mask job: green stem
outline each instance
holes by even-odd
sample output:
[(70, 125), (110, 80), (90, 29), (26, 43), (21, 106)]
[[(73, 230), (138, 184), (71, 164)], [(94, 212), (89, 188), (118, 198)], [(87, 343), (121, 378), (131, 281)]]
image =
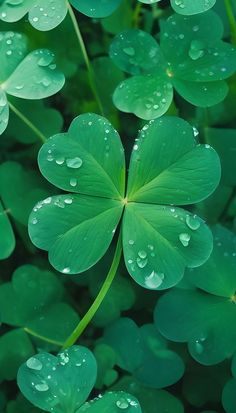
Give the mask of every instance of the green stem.
[(63, 344), (62, 342), (51, 339), (41, 335), (26, 327), (25, 326), (24, 331), (27, 333), (43, 341), (56, 345), (61, 347)]
[(47, 139), (45, 136), (32, 122), (21, 112), (10, 102), (8, 102), (10, 109), (34, 132), (43, 143), (44, 143), (48, 140)]
[(68, 1), (68, 9), (69, 13), (73, 26), (78, 42), (80, 46), (81, 50), (88, 73), (88, 75), (90, 86), (96, 101), (101, 114), (105, 114), (104, 113), (102, 105), (97, 89), (94, 77), (94, 72), (88, 56), (88, 55), (82, 35), (75, 15), (73, 10), (71, 6)]
[(120, 232), (115, 252), (111, 266), (107, 276), (98, 295), (86, 314), (79, 323), (75, 329), (65, 342), (63, 345), (62, 349), (68, 348), (74, 344), (81, 335), (99, 308), (107, 293), (108, 292), (116, 274), (120, 261), (122, 250), (121, 232)]
[(236, 44), (236, 22), (233, 9), (232, 6), (231, 0), (224, 0), (225, 4), (225, 7), (229, 23), (231, 34), (231, 39), (233, 44)]
[(133, 26), (136, 28), (138, 28), (139, 24), (140, 15), (142, 8), (142, 3), (138, 2), (134, 10), (133, 19)]

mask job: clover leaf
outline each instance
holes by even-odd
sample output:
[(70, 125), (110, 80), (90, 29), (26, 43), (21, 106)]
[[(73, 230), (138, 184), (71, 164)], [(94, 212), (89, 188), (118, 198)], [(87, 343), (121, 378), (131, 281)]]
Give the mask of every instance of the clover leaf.
[(143, 386), (136, 380), (131, 376), (124, 376), (116, 383), (112, 386), (112, 390), (123, 390), (131, 393), (138, 398), (142, 407), (143, 413), (184, 413), (184, 409), (182, 403), (174, 396), (170, 393), (164, 390), (151, 389)]
[(152, 324), (146, 324), (139, 328), (134, 321), (128, 318), (121, 318), (105, 328), (104, 337), (105, 342), (111, 346), (117, 354), (117, 365), (123, 369), (133, 374), (133, 377), (139, 381), (144, 386), (155, 388), (162, 388), (173, 384), (181, 378), (184, 372), (184, 365), (182, 359), (174, 352), (169, 349), (166, 341)]
[(118, 34), (114, 39), (110, 48), (110, 56), (118, 67), (134, 76), (127, 79), (119, 84), (113, 95), (113, 100), (116, 107), (123, 112), (130, 112), (141, 118), (148, 120), (159, 117), (167, 111), (172, 101), (174, 88), (185, 100), (196, 106), (209, 107), (218, 103), (224, 99), (228, 90), (225, 80), (236, 71), (236, 49), (231, 45), (222, 41), (223, 27), (221, 20), (214, 12), (210, 11), (199, 15), (187, 17), (175, 14), (161, 23), (160, 46), (150, 34), (138, 29), (128, 30)]
[(30, 22), (32, 26), (38, 30), (45, 31), (51, 30), (60, 24), (64, 19), (67, 13), (67, 1), (65, 0), (47, 1), (49, 0), (3, 0), (0, 6), (0, 19), (5, 22), (15, 22), (19, 20), (29, 13), (28, 17)]
[(178, 207), (172, 205), (185, 205), (201, 201), (214, 190), (220, 179), (220, 167), (217, 153), (207, 145), (196, 145), (193, 129), (189, 124), (179, 118), (167, 117), (160, 120), (152, 121), (142, 129), (134, 146), (130, 162), (127, 192), (125, 197), (125, 165), (123, 148), (118, 134), (106, 119), (94, 114), (84, 114), (76, 118), (72, 123), (67, 133), (55, 135), (44, 144), (39, 153), (39, 166), (42, 173), (49, 181), (61, 189), (72, 193), (52, 197), (38, 203), (33, 210), (29, 219), (29, 232), (31, 239), (36, 246), (49, 252), (49, 261), (58, 271), (68, 274), (75, 274), (85, 271), (96, 263), (105, 253), (112, 240), (123, 211), (122, 226), (124, 256), (128, 271), (137, 283), (149, 289), (164, 289), (173, 286), (182, 278), (185, 267), (196, 267), (206, 261), (212, 251), (212, 237), (210, 231), (201, 219)]
[(236, 404), (236, 392), (235, 394), (236, 386), (236, 355), (235, 353), (232, 362), (231, 369), (233, 377), (225, 384), (222, 394), (222, 402), (224, 409), (227, 413), (233, 413), (235, 412)]
[(205, 12), (214, 6), (216, 2), (216, 0), (199, 0), (195, 1), (189, 0), (170, 0), (172, 8), (174, 9), (174, 11), (180, 14), (185, 15), (194, 15), (196, 14)]
[(79, 11), (87, 16), (91, 17), (98, 18), (106, 17), (112, 14), (118, 7), (121, 3), (122, 0), (70, 0), (70, 3)]
[(49, 341), (58, 341), (59, 344), (64, 341), (73, 328), (77, 325), (79, 318), (75, 311), (66, 303), (62, 301), (62, 296), (64, 292), (63, 288), (56, 276), (48, 271), (43, 271), (32, 265), (24, 265), (17, 268), (13, 274), (12, 281), (0, 285), (0, 310), (2, 322), (9, 325), (19, 327), (23, 327), (25, 331), (39, 338), (44, 337)]
[(0, 77), (0, 134), (7, 128), (9, 113), (9, 106), (7, 100), (7, 95), (9, 95), (25, 99), (40, 99), (48, 97), (58, 92), (63, 87), (65, 79), (63, 74), (57, 70), (54, 60), (54, 55), (50, 50), (44, 49), (39, 49), (32, 52), (25, 56), (27, 47), (27, 41), (26, 37), (19, 33), (11, 32), (0, 32), (0, 56), (1, 60)]
[(213, 231), (214, 237), (214, 249), (212, 254), (208, 261), (200, 268), (189, 271), (186, 276), (193, 288), (180, 289), (176, 288), (162, 297), (157, 304), (155, 312), (155, 319), (156, 325), (160, 332), (168, 339), (179, 342), (187, 342), (190, 353), (194, 359), (203, 364), (208, 365), (216, 364), (231, 356), (236, 351), (236, 333), (233, 327), (236, 314), (235, 300), (236, 280), (235, 272), (236, 268), (236, 236), (228, 230), (220, 226), (216, 226)]
[(97, 367), (96, 361), (92, 353), (87, 348), (80, 346), (72, 346), (67, 350), (60, 352), (57, 357), (47, 353), (40, 353), (29, 359), (20, 367), (17, 379), (19, 387), (24, 396), (36, 406), (46, 411), (58, 413), (66, 412), (75, 413), (81, 413), (87, 411), (88, 407), (90, 412), (99, 413), (106, 411), (110, 413), (125, 409), (128, 413), (132, 412), (141, 413), (141, 409), (137, 400), (129, 394), (122, 392), (108, 392), (104, 395), (88, 402), (86, 400), (90, 393), (96, 381)]

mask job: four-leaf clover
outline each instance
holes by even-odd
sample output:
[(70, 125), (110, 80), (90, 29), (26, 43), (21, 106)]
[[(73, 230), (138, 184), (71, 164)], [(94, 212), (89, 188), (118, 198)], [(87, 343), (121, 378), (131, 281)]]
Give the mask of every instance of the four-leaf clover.
[(201, 107), (207, 107), (217, 104), (225, 98), (228, 88), (225, 80), (236, 71), (236, 49), (229, 44), (222, 41), (223, 31), (223, 23), (214, 12), (210, 11), (197, 16), (183, 16), (174, 14), (161, 24), (160, 47), (152, 36), (145, 32), (137, 29), (128, 30), (118, 34), (111, 43), (110, 56), (118, 67), (134, 76), (120, 83), (116, 89), (113, 96), (114, 103), (119, 110), (134, 113), (139, 117), (147, 120), (159, 117), (167, 111), (172, 101), (174, 89), (186, 100), (192, 104)]
[(118, 133), (106, 119), (94, 114), (85, 114), (76, 118), (72, 123), (67, 133), (55, 135), (42, 146), (38, 156), (39, 167), (43, 175), (53, 184), (59, 188), (70, 193), (47, 198), (36, 205), (29, 218), (29, 232), (31, 239), (36, 246), (49, 252), (49, 261), (59, 271), (66, 274), (75, 274), (85, 271), (96, 263), (105, 253), (113, 238), (117, 225), (121, 222), (124, 256), (127, 269), (136, 282), (148, 289), (166, 289), (178, 283), (183, 276), (185, 267), (197, 267), (207, 260), (212, 250), (212, 236), (210, 230), (201, 219), (179, 207), (200, 201), (212, 193), (220, 180), (220, 166), (217, 154), (209, 145), (198, 145), (195, 141), (193, 128), (186, 122), (179, 118), (169, 117), (153, 121), (143, 127), (134, 145), (130, 163), (127, 190), (125, 195), (125, 165), (124, 152)]

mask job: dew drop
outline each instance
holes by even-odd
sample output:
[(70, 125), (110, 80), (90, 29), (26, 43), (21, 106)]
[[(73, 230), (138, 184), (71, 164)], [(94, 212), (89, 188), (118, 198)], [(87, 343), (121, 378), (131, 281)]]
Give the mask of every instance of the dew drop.
[(62, 271), (62, 273), (67, 274), (70, 272), (70, 268), (69, 267), (65, 267)]
[(152, 271), (150, 275), (145, 278), (145, 284), (147, 287), (152, 289), (157, 288), (163, 283), (164, 277), (164, 273), (158, 273), (154, 271)]
[(42, 369), (43, 365), (42, 365), (41, 361), (34, 357), (30, 357), (32, 358), (29, 358), (26, 362), (27, 367), (34, 370), (38, 370), (38, 371)]
[(187, 233), (182, 233), (179, 235), (179, 239), (183, 246), (186, 247), (189, 245), (189, 240), (190, 242), (191, 236)]
[(39, 383), (41, 384), (36, 384), (35, 387), (36, 390), (41, 391), (46, 391), (50, 388), (49, 387), (46, 383)]
[(148, 256), (147, 255), (146, 251), (142, 250), (138, 252), (138, 256), (143, 259), (144, 259)]
[(124, 53), (128, 55), (129, 56), (134, 56), (135, 54), (135, 49), (132, 47), (127, 47), (123, 49)]
[(116, 402), (117, 407), (120, 409), (127, 409), (129, 406), (129, 404), (126, 399), (122, 398)]
[(200, 222), (196, 216), (197, 215), (191, 216), (192, 215), (187, 215), (186, 219), (186, 223), (189, 228), (193, 230), (197, 230), (200, 226)]
[(59, 165), (62, 165), (64, 163), (65, 159), (64, 157), (59, 157), (56, 159), (56, 163)]
[(66, 160), (66, 165), (70, 168), (76, 169), (81, 167), (83, 162), (80, 157), (74, 157), (76, 158), (71, 158)]
[(70, 180), (70, 184), (73, 188), (74, 187), (77, 185), (77, 179), (75, 178), (71, 178)]

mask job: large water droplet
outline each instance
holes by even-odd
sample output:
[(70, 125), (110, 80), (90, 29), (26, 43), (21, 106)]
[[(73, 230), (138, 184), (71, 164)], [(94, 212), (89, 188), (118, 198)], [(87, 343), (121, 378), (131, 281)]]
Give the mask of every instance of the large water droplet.
[(186, 223), (189, 228), (193, 230), (197, 230), (200, 226), (201, 225), (199, 220), (198, 219), (196, 215), (192, 216), (191, 215), (187, 215), (186, 219)]
[(193, 40), (191, 43), (189, 51), (189, 56), (192, 60), (196, 60), (204, 56), (204, 43), (200, 41), (196, 40)]
[(135, 54), (135, 49), (132, 47), (127, 47), (123, 49), (124, 53), (130, 56), (134, 56)]
[(71, 178), (70, 181), (70, 185), (73, 187), (77, 186), (77, 179), (75, 178)]
[(144, 259), (148, 256), (147, 255), (146, 251), (142, 250), (138, 252), (138, 256), (143, 259)]
[(152, 271), (150, 275), (145, 278), (145, 284), (147, 287), (152, 289), (157, 288), (163, 283), (164, 277), (164, 273), (158, 273), (154, 271)]
[(66, 165), (70, 168), (76, 169), (81, 167), (83, 162), (80, 157), (74, 157), (76, 158), (71, 158), (66, 160)]
[(26, 362), (27, 367), (34, 370), (38, 370), (38, 371), (42, 369), (43, 366), (40, 360), (34, 357), (30, 357), (32, 358), (29, 358)]
[(186, 247), (189, 245), (189, 240), (190, 242), (191, 236), (187, 233), (182, 233), (179, 235), (179, 239), (183, 246)]
[(35, 387), (36, 390), (40, 391), (44, 392), (42, 391), (46, 391), (50, 388), (49, 387), (46, 383), (39, 383), (41, 384), (36, 384)]
[(127, 400), (123, 398), (119, 399), (116, 403), (117, 407), (120, 409), (127, 409), (129, 406), (129, 404)]
[(143, 268), (147, 265), (148, 260), (147, 258), (145, 259), (141, 259), (139, 256), (136, 261), (138, 266), (138, 267), (142, 269)]

